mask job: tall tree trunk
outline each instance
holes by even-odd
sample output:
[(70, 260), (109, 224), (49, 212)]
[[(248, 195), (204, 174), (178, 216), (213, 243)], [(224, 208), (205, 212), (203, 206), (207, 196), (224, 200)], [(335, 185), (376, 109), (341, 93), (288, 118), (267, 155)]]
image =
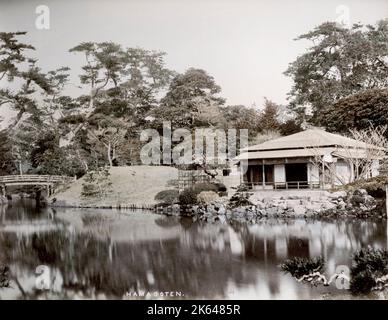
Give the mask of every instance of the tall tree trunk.
[(111, 150), (111, 144), (109, 141), (108, 145), (107, 152), (109, 164), (110, 167), (114, 166), (113, 165)]
[[(86, 121), (88, 121), (87, 120), (93, 112), (94, 106), (94, 102), (96, 89), (93, 86), (90, 93), (90, 98), (89, 103), (88, 110), (85, 117)], [(67, 145), (71, 143), (73, 139), (81, 128), (85, 125), (85, 122), (81, 122), (83, 123), (78, 124), (74, 131), (69, 133), (66, 140), (67, 140), (66, 144), (62, 144), (64, 145)]]
[(23, 162), (19, 161), (19, 172), (22, 177), (23, 174), (22, 167), (22, 163)]
[(82, 157), (78, 148), (76, 148), (76, 153), (79, 160), (83, 166), (86, 172), (90, 171), (89, 170), (88, 168), (88, 164), (86, 160), (85, 161), (83, 157)]
[(25, 109), (21, 109), (17, 114), (14, 121), (13, 122), (9, 127), (10, 130), (14, 129), (18, 127), (22, 119), (25, 112)]

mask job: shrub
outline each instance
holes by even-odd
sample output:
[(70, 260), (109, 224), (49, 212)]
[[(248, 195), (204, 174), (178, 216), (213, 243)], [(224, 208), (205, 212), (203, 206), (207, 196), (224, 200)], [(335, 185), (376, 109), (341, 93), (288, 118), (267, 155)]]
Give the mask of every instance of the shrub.
[(82, 184), (82, 188), (81, 195), (86, 198), (91, 197), (98, 197), (102, 198), (112, 191), (111, 189), (112, 183), (110, 180), (110, 173), (108, 168), (105, 168), (94, 171), (90, 171), (85, 175), (84, 179), (84, 183)]
[(352, 274), (356, 274), (368, 270), (374, 273), (379, 273), (379, 275), (388, 274), (388, 251), (378, 249), (368, 248), (366, 249), (362, 249), (355, 253), (353, 260), (353, 265), (351, 270)]
[[(374, 290), (383, 290), (387, 288), (388, 284), (388, 251), (370, 248), (362, 249), (354, 254), (352, 265), (350, 272), (350, 290), (352, 294), (367, 294)], [(282, 271), (290, 273), (294, 277), (300, 279), (304, 276), (309, 275), (310, 279), (307, 280), (312, 283), (315, 282), (310, 280), (313, 279), (313, 273), (320, 273), (324, 268), (325, 261), (322, 257), (310, 259), (297, 257), (286, 260), (280, 267)]]
[(217, 186), (215, 184), (211, 183), (198, 183), (193, 186), (193, 190), (198, 194), (204, 191), (210, 191), (217, 192), (218, 190)]
[(198, 202), (206, 204), (218, 199), (219, 197), (217, 193), (213, 191), (202, 191), (197, 197)]
[(5, 288), (10, 286), (9, 268), (8, 266), (2, 265), (0, 263), (0, 288)]
[(227, 187), (222, 183), (218, 183), (214, 184), (217, 186), (217, 191), (220, 192), (225, 192), (227, 191)]
[(178, 200), (179, 193), (178, 190), (173, 190), (173, 189), (171, 190), (163, 190), (156, 194), (155, 199), (155, 200), (159, 201), (164, 204), (172, 204), (177, 202)]
[(370, 292), (372, 288), (376, 285), (376, 278), (383, 276), (388, 274), (388, 251), (370, 248), (362, 249), (355, 254), (353, 258), (353, 264), (351, 270), (351, 276), (350, 289), (352, 293), (362, 293), (364, 294)]
[(294, 258), (286, 260), (280, 267), (282, 271), (290, 273), (293, 277), (300, 278), (304, 275), (310, 274), (316, 272), (321, 272), (325, 265), (323, 257), (311, 258), (306, 258), (294, 257)]
[(96, 185), (84, 183), (82, 186), (82, 190), (81, 195), (84, 197), (91, 197), (98, 196), (99, 194), (99, 190), (97, 186)]
[(196, 192), (192, 189), (184, 189), (179, 195), (178, 200), (179, 198), (179, 203), (183, 205), (187, 205), (196, 204), (197, 202), (197, 192)]
[(363, 272), (357, 274), (353, 276), (352, 277), (350, 283), (350, 289), (353, 294), (368, 294), (376, 284), (376, 282), (371, 272), (367, 271), (363, 271)]
[(245, 184), (241, 184), (237, 186), (237, 188), (236, 192), (248, 192), (249, 190), (248, 186)]
[(341, 190), (341, 189), (349, 191), (353, 191), (359, 189), (365, 189), (368, 193), (368, 194), (373, 196), (376, 197), (384, 197), (385, 195), (385, 187), (388, 183), (388, 176), (386, 175), (381, 175), (379, 176), (363, 180), (358, 180), (349, 184), (342, 186), (338, 187), (337, 189)]
[(230, 208), (235, 208), (243, 206), (249, 206), (254, 204), (249, 200), (250, 194), (245, 192), (236, 192), (229, 200), (229, 204), (228, 204)]
[(197, 193), (198, 194), (204, 191), (208, 191), (219, 192), (226, 192), (227, 190), (226, 186), (222, 183), (198, 183), (194, 185), (193, 188)]

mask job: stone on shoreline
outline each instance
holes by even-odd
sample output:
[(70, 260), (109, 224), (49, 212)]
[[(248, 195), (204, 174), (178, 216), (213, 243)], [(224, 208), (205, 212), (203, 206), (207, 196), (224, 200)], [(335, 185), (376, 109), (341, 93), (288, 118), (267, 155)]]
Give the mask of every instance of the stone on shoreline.
[[(234, 196), (233, 202), (224, 197), (218, 197), (206, 203), (202, 202), (192, 205), (188, 205), (182, 206), (178, 204), (168, 205), (162, 208), (156, 207), (156, 212), (168, 215), (173, 215), (186, 216), (196, 220), (211, 222), (224, 222), (230, 220), (253, 222), (263, 217), (284, 218), (334, 217), (347, 216), (366, 218), (367, 217), (383, 217), (381, 204), (363, 189), (359, 189), (352, 192), (345, 193), (344, 191), (331, 193), (327, 191), (314, 193), (313, 192), (306, 195), (289, 195), (285, 194), (271, 198), (267, 197), (260, 198), (252, 192), (251, 197), (247, 197), (247, 194)], [(246, 198), (248, 201), (238, 201), (242, 197)]]

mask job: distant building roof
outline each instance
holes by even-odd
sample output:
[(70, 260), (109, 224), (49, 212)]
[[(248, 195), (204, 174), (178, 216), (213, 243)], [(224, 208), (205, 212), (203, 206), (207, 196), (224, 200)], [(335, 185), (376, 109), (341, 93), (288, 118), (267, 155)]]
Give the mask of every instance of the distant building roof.
[[(368, 157), (372, 159), (378, 159), (382, 158), (378, 150), (386, 150), (382, 147), (373, 145), (368, 145), (364, 142), (339, 135), (330, 133), (319, 129), (309, 129), (298, 133), (268, 141), (261, 144), (255, 145), (242, 149), (240, 155), (234, 160), (253, 159), (265, 159), (284, 158), (307, 157), (322, 156), (328, 154), (341, 158), (364, 158)], [(378, 155), (374, 155), (368, 154), (368, 150), (376, 150)]]
[(235, 160), (252, 159), (260, 159), (281, 158), (307, 157), (312, 157), (318, 155), (323, 155), (334, 151), (334, 148), (327, 149), (322, 148), (314, 149), (289, 149), (277, 150), (259, 151), (245, 152), (240, 154)]
[[(310, 129), (290, 135), (268, 141), (242, 149), (241, 151), (259, 151), (268, 150), (291, 149), (295, 149), (310, 148), (338, 146), (342, 147), (363, 148), (367, 147), (365, 142), (364, 142), (353, 139), (336, 134), (331, 133), (318, 129)], [(368, 146), (371, 148), (382, 149), (381, 147), (375, 146)]]
[(294, 149), (271, 150), (265, 151), (256, 151), (246, 152), (242, 153), (233, 160), (261, 159), (289, 158), (306, 157), (310, 157), (323, 156), (329, 154), (339, 158), (344, 158), (363, 159), (367, 158), (374, 159), (381, 159), (382, 157), (371, 154), (367, 155), (367, 149), (351, 149), (328, 147), (321, 148), (316, 148)]

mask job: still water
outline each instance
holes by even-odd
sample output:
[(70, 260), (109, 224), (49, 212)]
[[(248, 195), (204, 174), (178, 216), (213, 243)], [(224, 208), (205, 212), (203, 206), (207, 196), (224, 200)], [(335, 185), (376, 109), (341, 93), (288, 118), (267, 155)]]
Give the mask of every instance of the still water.
[[(235, 223), (231, 224), (214, 224), (193, 222), (188, 219), (161, 216), (145, 212), (51, 208), (37, 209), (32, 202), (26, 200), (0, 206), (0, 264), (9, 266), (14, 277), (10, 288), (0, 289), (0, 299), (46, 298), (63, 299), (91, 298), (104, 299), (122, 298), (133, 299), (146, 292), (148, 298), (173, 298), (194, 299), (198, 298), (221, 299), (311, 299), (352, 298), (347, 293), (332, 286), (318, 288), (299, 283), (289, 275), (282, 273), (279, 266), (285, 259), (297, 256), (304, 257), (323, 256), (327, 263), (325, 273), (329, 278), (340, 264), (350, 267), (352, 254), (361, 247), (387, 248), (387, 226), (385, 221), (335, 220), (286, 220), (263, 219), (254, 224)], [(38, 290), (36, 268), (41, 265), (47, 266), (44, 276), (51, 290)]]

